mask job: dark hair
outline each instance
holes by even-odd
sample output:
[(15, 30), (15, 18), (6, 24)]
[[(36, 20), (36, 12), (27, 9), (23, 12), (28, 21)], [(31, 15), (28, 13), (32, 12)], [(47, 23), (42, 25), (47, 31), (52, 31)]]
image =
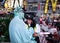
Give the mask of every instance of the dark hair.
[(33, 28), (37, 25), (36, 24), (35, 20), (32, 20), (31, 28), (32, 26)]

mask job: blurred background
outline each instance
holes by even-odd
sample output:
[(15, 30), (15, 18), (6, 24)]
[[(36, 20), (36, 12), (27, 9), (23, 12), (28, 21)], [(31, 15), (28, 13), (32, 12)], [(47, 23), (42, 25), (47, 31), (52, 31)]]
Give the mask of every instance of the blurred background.
[(10, 42), (8, 28), (9, 30), (8, 26), (9, 28), (9, 24), (13, 17), (14, 17), (13, 14), (14, 16), (13, 11), (17, 6), (18, 4), (18, 6), (22, 6), (22, 7), (24, 10), (25, 16), (28, 15), (33, 15), (31, 16), (35, 17), (37, 13), (38, 17), (40, 17), (44, 16), (44, 18), (48, 17), (49, 16), (51, 18), (59, 18), (60, 20), (59, 16), (60, 18), (60, 0), (23, 0), (23, 3), (21, 2), (22, 0), (0, 0), (0, 42)]

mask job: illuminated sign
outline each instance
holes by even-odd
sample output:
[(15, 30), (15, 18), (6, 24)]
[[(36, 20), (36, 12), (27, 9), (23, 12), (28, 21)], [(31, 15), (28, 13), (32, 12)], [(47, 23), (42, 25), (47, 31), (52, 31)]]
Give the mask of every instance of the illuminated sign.
[(23, 7), (23, 0), (6, 0), (5, 4), (5, 8), (13, 8), (14, 5), (14, 9), (15, 8), (20, 5), (21, 6)]
[(48, 5), (49, 1), (51, 1), (52, 5), (52, 10), (55, 11), (56, 11), (57, 0), (50, 0), (46, 0), (45, 8), (45, 12), (43, 13), (48, 13)]
[(6, 0), (4, 6), (7, 12), (10, 12), (14, 9), (12, 8), (17, 8), (15, 7), (19, 6), (23, 7), (23, 0)]

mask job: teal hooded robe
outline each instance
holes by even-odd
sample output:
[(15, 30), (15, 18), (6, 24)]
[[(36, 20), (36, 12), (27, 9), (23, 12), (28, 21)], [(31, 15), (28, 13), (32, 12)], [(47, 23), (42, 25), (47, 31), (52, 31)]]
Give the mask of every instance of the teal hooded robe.
[[(9, 25), (9, 34), (11, 42), (12, 43), (36, 43), (36, 42), (33, 38), (33, 34), (32, 30), (30, 30), (26, 29), (26, 28), (25, 24), (23, 20), (24, 16), (24, 14), (21, 7), (17, 7), (16, 9), (15, 7), (14, 14), (15, 16), (14, 17), (11, 21)], [(30, 29), (31, 29), (31, 28), (30, 27)]]

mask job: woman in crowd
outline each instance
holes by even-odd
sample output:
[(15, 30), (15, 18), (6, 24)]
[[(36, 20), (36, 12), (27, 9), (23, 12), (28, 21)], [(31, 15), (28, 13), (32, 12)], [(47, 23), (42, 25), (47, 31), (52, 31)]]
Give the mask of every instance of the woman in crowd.
[(32, 31), (32, 29), (29, 28), (32, 27), (33, 29), (33, 30), (32, 32), (32, 34), (34, 30), (33, 39), (34, 37), (37, 42), (38, 43), (39, 43), (39, 36), (38, 38), (37, 34), (39, 30), (36, 29), (39, 28), (36, 24), (36, 22), (31, 15), (27, 14), (29, 15), (25, 15), (28, 17), (24, 17), (27, 19), (26, 22), (27, 25), (26, 26), (30, 32), (31, 29)]

